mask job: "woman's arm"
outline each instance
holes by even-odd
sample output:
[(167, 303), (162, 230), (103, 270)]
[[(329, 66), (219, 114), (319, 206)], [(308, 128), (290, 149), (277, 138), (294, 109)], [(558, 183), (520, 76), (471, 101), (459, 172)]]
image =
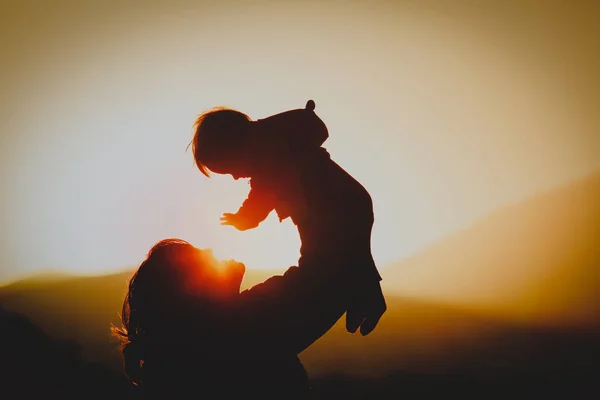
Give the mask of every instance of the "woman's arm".
[(291, 267), (281, 276), (275, 276), (241, 293), (237, 319), (243, 326), (239, 326), (255, 345), (266, 346), (298, 354), (329, 330), (345, 312), (350, 298), (350, 280), (342, 276), (333, 276), (327, 267), (319, 268), (307, 268)]

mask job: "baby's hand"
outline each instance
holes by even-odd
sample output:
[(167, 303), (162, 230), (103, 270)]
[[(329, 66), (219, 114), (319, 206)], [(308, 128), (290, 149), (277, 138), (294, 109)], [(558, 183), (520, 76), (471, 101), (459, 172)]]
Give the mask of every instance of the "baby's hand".
[(221, 225), (227, 225), (237, 227), (239, 218), (236, 214), (230, 213), (224, 213), (220, 219), (221, 223)]
[(232, 226), (241, 231), (250, 229), (254, 227), (244, 218), (236, 214), (230, 213), (224, 213), (220, 219), (221, 221), (221, 225), (227, 225)]

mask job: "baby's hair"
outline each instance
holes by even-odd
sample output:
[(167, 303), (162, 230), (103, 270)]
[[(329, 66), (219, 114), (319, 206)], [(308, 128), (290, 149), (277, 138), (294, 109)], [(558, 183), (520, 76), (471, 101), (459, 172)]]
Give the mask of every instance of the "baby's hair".
[(203, 175), (210, 177), (210, 170), (207, 164), (216, 158), (240, 139), (240, 135), (247, 124), (251, 120), (249, 116), (239, 111), (224, 107), (214, 107), (200, 114), (194, 124), (194, 135), (188, 146), (192, 148), (195, 164)]

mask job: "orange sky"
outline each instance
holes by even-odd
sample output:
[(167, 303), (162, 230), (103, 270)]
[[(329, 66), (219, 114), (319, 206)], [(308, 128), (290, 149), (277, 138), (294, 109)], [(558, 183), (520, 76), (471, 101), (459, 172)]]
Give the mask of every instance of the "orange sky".
[(174, 235), (202, 247), (214, 247), (218, 255), (239, 258), (251, 268), (284, 268), (295, 263), (300, 242), (290, 221), (279, 224), (274, 216), (252, 232), (238, 232), (219, 225), (220, 213), (235, 211), (247, 193), (248, 185), (222, 176), (208, 181), (194, 168), (190, 152), (184, 153), (196, 114), (215, 105), (229, 105), (257, 118), (304, 105), (309, 98), (315, 99), (318, 113), (329, 126), (331, 136), (326, 145), (333, 157), (371, 191), (375, 203), (374, 256), (381, 267), (405, 258), (500, 207), (600, 169), (600, 104), (598, 7), (583, 1), (579, 4), (535, 6), (533, 2), (418, 2), (276, 2), (124, 1), (87, 2), (57, 1), (7, 1), (0, 18), (2, 69), (0, 76), (1, 204), (0, 281), (51, 268), (81, 273), (103, 273), (138, 263), (155, 240)]

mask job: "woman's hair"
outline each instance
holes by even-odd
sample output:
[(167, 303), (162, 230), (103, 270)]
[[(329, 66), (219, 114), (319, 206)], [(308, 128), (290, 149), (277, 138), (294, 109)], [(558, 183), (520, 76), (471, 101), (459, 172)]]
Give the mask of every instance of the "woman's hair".
[(208, 178), (210, 169), (207, 165), (215, 161), (220, 162), (227, 152), (227, 157), (235, 157), (233, 151), (236, 147), (241, 145), (240, 141), (244, 136), (244, 130), (251, 119), (249, 116), (239, 111), (223, 107), (215, 107), (199, 115), (194, 125), (195, 130), (193, 138), (187, 147), (191, 146), (196, 166)]
[(121, 316), (122, 327), (112, 327), (113, 333), (119, 337), (121, 341), (125, 372), (134, 384), (138, 385), (142, 383), (143, 379), (141, 372), (145, 357), (145, 345), (150, 335), (157, 336), (172, 328), (171, 323), (176, 322), (182, 305), (186, 303), (181, 300), (184, 295), (184, 287), (191, 271), (184, 271), (192, 265), (189, 260), (197, 259), (197, 249), (187, 242), (179, 239), (164, 239), (154, 245), (129, 282), (128, 290), (123, 304)]

